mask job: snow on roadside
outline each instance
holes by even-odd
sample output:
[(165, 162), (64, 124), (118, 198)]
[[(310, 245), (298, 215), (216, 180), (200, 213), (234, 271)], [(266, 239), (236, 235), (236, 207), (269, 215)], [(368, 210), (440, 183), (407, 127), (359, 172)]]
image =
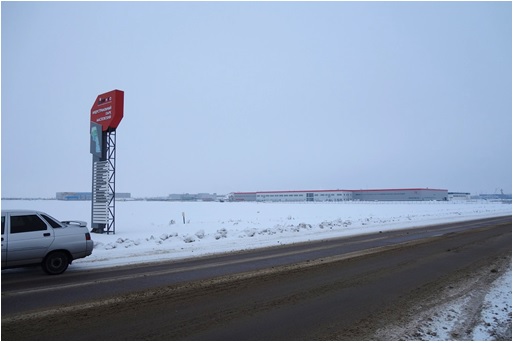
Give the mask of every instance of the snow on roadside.
[(374, 339), (399, 341), (406, 340), (431, 341), (445, 341), (452, 340), (475, 341), (511, 340), (512, 302), (511, 259), (498, 261), (491, 269), (486, 267), (476, 271), (471, 275), (467, 275), (458, 281), (449, 283), (450, 285), (439, 288), (435, 286), (427, 296), (422, 296), (409, 308), (405, 308), (398, 319), (393, 319), (374, 333)]
[(512, 340), (512, 277), (511, 260), (509, 268), (503, 275), (493, 282), (491, 289), (485, 297), (484, 302), (484, 306), (481, 312), (481, 316), (480, 321), (471, 334), (471, 340), (478, 341), (501, 340)]
[(508, 261), (506, 271), (490, 285), (488, 289), (471, 289), (466, 295), (445, 304), (429, 317), (425, 324), (418, 329), (417, 339), (428, 341), (435, 340), (465, 340), (478, 341), (511, 340), (512, 335), (511, 329), (512, 312), (511, 293), (512, 282), (511, 261)]
[[(99, 268), (147, 262), (182, 259), (215, 253), (219, 253), (314, 240), (363, 234), (417, 226), (452, 222), (511, 214), (511, 204), (487, 202), (376, 202), (310, 203), (261, 203), (177, 202), (117, 201), (116, 206), (116, 234), (91, 234), (95, 243), (93, 254), (87, 258), (75, 260), (69, 270)], [(43, 211), (60, 220), (90, 220), (90, 202), (78, 201), (36, 200), (2, 200), (2, 209), (35, 209)]]

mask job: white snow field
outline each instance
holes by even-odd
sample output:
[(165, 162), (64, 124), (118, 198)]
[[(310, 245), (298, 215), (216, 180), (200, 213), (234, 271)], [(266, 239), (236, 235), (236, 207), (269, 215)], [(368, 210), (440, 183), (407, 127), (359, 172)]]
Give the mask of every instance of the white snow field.
[[(363, 234), (389, 230), (499, 216), (512, 214), (512, 204), (485, 201), (463, 202), (357, 202), (321, 203), (196, 202), (117, 201), (115, 209), (115, 234), (92, 234), (94, 249), (91, 256), (74, 261), (68, 270), (75, 270), (110, 267), (146, 262), (181, 259), (216, 253), (228, 252), (291, 243)], [(511, 263), (508, 271), (500, 277), (487, 292), (481, 315), (483, 320), (476, 320), (476, 327), (472, 333), (467, 333), (466, 339), (487, 340), (497, 339), (493, 329), (508, 327), (511, 332)], [(79, 220), (91, 222), (91, 203), (86, 201), (28, 200), (2, 200), (2, 209), (31, 209), (43, 211), (60, 220)], [(458, 314), (458, 309), (465, 306), (465, 298), (438, 311), (438, 316), (429, 323), (431, 329), (419, 334), (415, 339), (432, 340), (459, 339), (450, 335)], [(2, 272), (16, 273), (16, 269)], [(431, 335), (436, 328), (437, 336)]]

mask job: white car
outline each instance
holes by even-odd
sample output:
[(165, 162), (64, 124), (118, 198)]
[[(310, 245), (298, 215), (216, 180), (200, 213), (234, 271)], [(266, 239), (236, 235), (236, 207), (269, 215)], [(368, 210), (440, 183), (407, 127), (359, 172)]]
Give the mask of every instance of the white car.
[(40, 211), (18, 210), (1, 210), (1, 241), (2, 245), (1, 256), (1, 269), (40, 264), (45, 272), (52, 275), (63, 273), (74, 260), (88, 256), (92, 253), (94, 243), (84, 221), (65, 221), (61, 222)]

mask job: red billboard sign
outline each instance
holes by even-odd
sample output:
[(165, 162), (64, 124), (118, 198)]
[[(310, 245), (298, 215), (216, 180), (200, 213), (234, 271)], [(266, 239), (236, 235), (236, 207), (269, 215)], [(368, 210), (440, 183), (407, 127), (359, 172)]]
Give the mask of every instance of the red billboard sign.
[(124, 92), (119, 90), (115, 90), (98, 95), (91, 109), (91, 122), (102, 125), (102, 131), (115, 130), (123, 117), (124, 103)]

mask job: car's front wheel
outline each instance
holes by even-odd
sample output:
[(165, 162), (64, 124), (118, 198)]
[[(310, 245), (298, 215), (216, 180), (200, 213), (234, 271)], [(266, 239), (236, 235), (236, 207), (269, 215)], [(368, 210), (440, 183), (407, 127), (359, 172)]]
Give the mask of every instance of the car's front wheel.
[(42, 264), (42, 267), (45, 272), (51, 275), (55, 275), (63, 273), (68, 267), (69, 263), (69, 259), (66, 253), (61, 251), (57, 251), (49, 254), (44, 260)]

